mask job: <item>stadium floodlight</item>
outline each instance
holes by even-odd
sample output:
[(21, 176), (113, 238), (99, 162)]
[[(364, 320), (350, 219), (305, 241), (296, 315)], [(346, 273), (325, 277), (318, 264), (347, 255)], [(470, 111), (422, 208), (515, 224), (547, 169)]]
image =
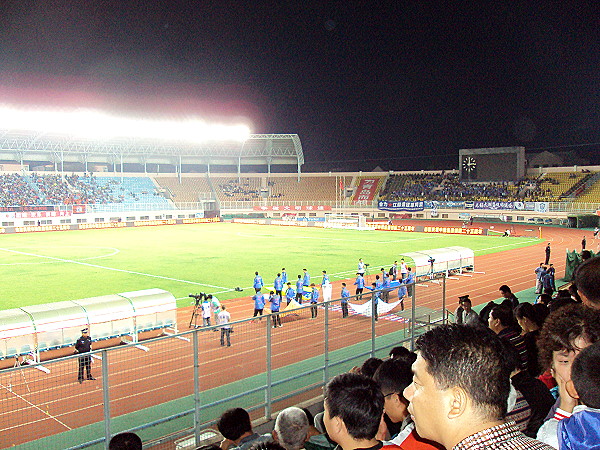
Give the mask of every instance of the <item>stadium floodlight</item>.
[(117, 117), (101, 111), (91, 109), (59, 110), (26, 109), (7, 105), (0, 105), (0, 128), (9, 131), (23, 131), (47, 133), (87, 139), (95, 139), (132, 138), (193, 143), (201, 143), (211, 141), (229, 141), (242, 142), (250, 137), (251, 132), (248, 126), (241, 124), (230, 125), (220, 124), (210, 124), (200, 119), (170, 120), (142, 119), (127, 117)]

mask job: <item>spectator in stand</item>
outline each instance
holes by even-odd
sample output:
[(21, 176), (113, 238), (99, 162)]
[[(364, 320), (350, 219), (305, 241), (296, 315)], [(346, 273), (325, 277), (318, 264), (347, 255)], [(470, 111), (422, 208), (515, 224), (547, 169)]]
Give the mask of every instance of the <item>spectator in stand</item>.
[(540, 362), (543, 368), (550, 368), (557, 383), (558, 397), (545, 422), (538, 432), (537, 438), (558, 448), (557, 435), (556, 431), (558, 422), (572, 413), (577, 403), (577, 399), (571, 396), (565, 387), (571, 379), (571, 367), (575, 358), (583, 349), (600, 340), (600, 311), (585, 306), (581, 304), (571, 304), (563, 307), (551, 313), (546, 320), (539, 335), (538, 344)]
[[(541, 381), (520, 368), (520, 359), (514, 348), (509, 345), (505, 345), (505, 357), (507, 362), (513, 369), (511, 373), (511, 384), (515, 390), (511, 390), (511, 395), (515, 392), (517, 401), (514, 407), (510, 407), (510, 396), (509, 399), (509, 412), (506, 417), (506, 421), (513, 420), (519, 425), (519, 420), (523, 421), (520, 430), (526, 435), (535, 439), (538, 430), (544, 421), (546, 416), (553, 405), (555, 400), (547, 386)], [(522, 404), (518, 404), (521, 398)]]
[(525, 345), (524, 337), (520, 335), (521, 331), (516, 322), (512, 310), (502, 306), (495, 306), (490, 312), (488, 323), (490, 329), (501, 339), (515, 348), (521, 360), (521, 368), (527, 370), (529, 366), (528, 356)]
[(512, 292), (509, 286), (505, 285), (500, 285), (499, 290), (501, 294), (504, 299), (510, 301), (510, 306), (511, 308), (515, 308), (519, 303), (518, 299)]
[(430, 439), (441, 444), (447, 449), (512, 449), (551, 450), (551, 448), (520, 433), (513, 423), (504, 423), (510, 389), (510, 366), (505, 359), (505, 347), (501, 340), (491, 333), (466, 325), (451, 324), (437, 326), (419, 337), (416, 342), (418, 358), (413, 365), (413, 382), (404, 390), (404, 397), (410, 401), (408, 409), (415, 422), (417, 431), (422, 438)]
[(323, 420), (329, 437), (338, 444), (339, 450), (374, 449), (399, 448), (391, 446), (382, 446), (380, 441), (376, 438), (380, 425), (383, 413), (384, 398), (379, 386), (371, 379), (362, 375), (351, 373), (345, 373), (335, 377), (327, 383), (324, 389), (324, 415)]
[(577, 291), (583, 302), (588, 306), (593, 308), (600, 309), (600, 257), (589, 258), (576, 269), (574, 282), (577, 288)]
[(233, 408), (224, 412), (217, 421), (217, 428), (224, 438), (220, 445), (222, 450), (245, 450), (255, 444), (272, 440), (272, 436), (269, 434), (259, 435), (253, 431), (252, 426), (248, 412), (241, 408)]
[[(390, 438), (388, 443), (400, 446), (402, 448), (409, 445), (413, 448), (436, 448), (419, 437), (414, 428), (414, 424), (408, 412), (408, 400), (404, 397), (403, 392), (412, 383), (412, 376), (411, 365), (399, 360), (391, 359), (383, 362), (377, 370), (373, 378), (379, 385), (384, 397), (384, 410), (385, 414), (384, 418)], [(420, 445), (413, 447), (412, 443), (419, 443)]]
[[(537, 308), (529, 303), (520, 303), (514, 311), (514, 315), (518, 323), (521, 328), (527, 355), (528, 366), (527, 370), (531, 376), (536, 377), (540, 375), (542, 371), (538, 359), (538, 350), (536, 342), (541, 328), (548, 313), (547, 308), (540, 303)], [(538, 307), (540, 306), (546, 310), (544, 316), (544, 310)]]
[(416, 359), (417, 355), (409, 350), (405, 347), (401, 346), (398, 346), (391, 349), (389, 353), (390, 358), (398, 360), (408, 365), (412, 365)]
[(137, 434), (129, 432), (124, 432), (113, 436), (109, 443), (109, 450), (141, 450), (143, 447), (143, 443), (141, 439)]
[(571, 396), (579, 400), (579, 404), (574, 407), (573, 415), (560, 421), (558, 425), (558, 449), (590, 449), (597, 448), (600, 442), (600, 341), (581, 351), (574, 361), (572, 367), (572, 383), (567, 383), (566, 388)]
[(295, 407), (288, 407), (280, 412), (276, 417), (273, 433), (273, 439), (287, 450), (298, 450), (303, 449), (308, 436), (309, 426), (309, 422), (305, 413), (302, 409)]
[(356, 367), (354, 368), (354, 372), (359, 373), (367, 377), (372, 378), (377, 370), (384, 361), (379, 358), (375, 358), (371, 357), (364, 361), (360, 368)]
[(459, 306), (457, 309), (455, 317), (456, 323), (462, 324), (463, 323), (469, 325), (483, 325), (483, 324), (479, 316), (472, 308), (472, 303), (468, 295), (459, 297)]

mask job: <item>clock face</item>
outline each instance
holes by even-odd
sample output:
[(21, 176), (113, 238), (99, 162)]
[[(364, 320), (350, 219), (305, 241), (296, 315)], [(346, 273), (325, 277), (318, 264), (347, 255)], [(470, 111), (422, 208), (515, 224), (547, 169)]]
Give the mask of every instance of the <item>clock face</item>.
[(463, 169), (468, 172), (473, 172), (475, 169), (477, 164), (475, 159), (472, 157), (468, 156), (463, 159)]

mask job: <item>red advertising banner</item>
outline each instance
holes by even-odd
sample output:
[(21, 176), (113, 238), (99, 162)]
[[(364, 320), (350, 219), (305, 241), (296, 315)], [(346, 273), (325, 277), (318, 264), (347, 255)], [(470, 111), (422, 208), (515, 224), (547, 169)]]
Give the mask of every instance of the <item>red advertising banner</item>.
[(377, 191), (379, 183), (379, 179), (377, 178), (372, 179), (366, 178), (360, 180), (356, 195), (355, 194), (354, 201), (355, 203), (359, 201), (365, 201), (369, 202), (373, 200)]
[(293, 206), (286, 205), (282, 206), (254, 206), (254, 211), (284, 211), (288, 212), (303, 211), (329, 211), (332, 209), (331, 206), (316, 205), (300, 206)]

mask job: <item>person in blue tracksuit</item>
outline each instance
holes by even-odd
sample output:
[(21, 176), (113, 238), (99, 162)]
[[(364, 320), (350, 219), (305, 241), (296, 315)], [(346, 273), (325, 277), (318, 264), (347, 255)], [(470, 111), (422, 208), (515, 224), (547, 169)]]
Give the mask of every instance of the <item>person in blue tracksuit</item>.
[(274, 281), (273, 286), (276, 294), (277, 294), (281, 297), (284, 283), (280, 273), (278, 273), (277, 276)]
[(281, 321), (280, 315), (279, 315), (281, 299), (281, 296), (271, 290), (270, 294), (269, 301), (271, 305), (270, 306), (271, 313), (273, 314), (273, 328), (280, 327), (282, 326)]
[(389, 303), (389, 299), (390, 285), (391, 282), (389, 274), (383, 269), (382, 270), (382, 292), (381, 297), (384, 302)]
[(313, 282), (311, 285), (312, 290), (310, 302), (311, 306), (311, 318), (317, 318), (317, 312), (318, 314), (317, 305), (319, 298), (319, 293), (318, 286), (317, 288)]
[(404, 308), (404, 299), (407, 295), (407, 293), (408, 293), (406, 284), (407, 278), (400, 280), (400, 284), (398, 288), (398, 298), (400, 301), (401, 309), (403, 312)]
[(255, 272), (255, 278), (254, 276), (253, 286), (255, 290), (256, 293), (260, 292), (261, 289), (264, 285), (262, 277), (260, 276), (258, 272)]
[(342, 317), (345, 318), (348, 316), (348, 300), (350, 296), (350, 293), (346, 286), (346, 282), (342, 283), (341, 298)]
[(310, 284), (310, 275), (307, 270), (308, 269), (303, 269), (304, 274), (303, 275), (303, 286), (309, 286)]
[(296, 293), (290, 282), (287, 282), (286, 285), (287, 285), (286, 294), (286, 300), (288, 305), (290, 304), (292, 300), (296, 297)]
[(284, 268), (282, 268), (281, 273), (282, 281), (283, 285), (287, 284), (288, 281), (286, 269)]
[(357, 273), (357, 277), (355, 283), (354, 281), (354, 285), (356, 285), (356, 291), (355, 293), (357, 297), (357, 300), (362, 300), (362, 295), (365, 285), (365, 281), (363, 276), (361, 273)]
[(300, 304), (302, 304), (303, 294), (304, 290), (302, 277), (299, 273), (296, 283), (296, 301)]
[(255, 317), (258, 315), (262, 316), (263, 315), (263, 311), (265, 304), (265, 299), (263, 294), (259, 291), (251, 298), (254, 300), (254, 313), (253, 317)]

